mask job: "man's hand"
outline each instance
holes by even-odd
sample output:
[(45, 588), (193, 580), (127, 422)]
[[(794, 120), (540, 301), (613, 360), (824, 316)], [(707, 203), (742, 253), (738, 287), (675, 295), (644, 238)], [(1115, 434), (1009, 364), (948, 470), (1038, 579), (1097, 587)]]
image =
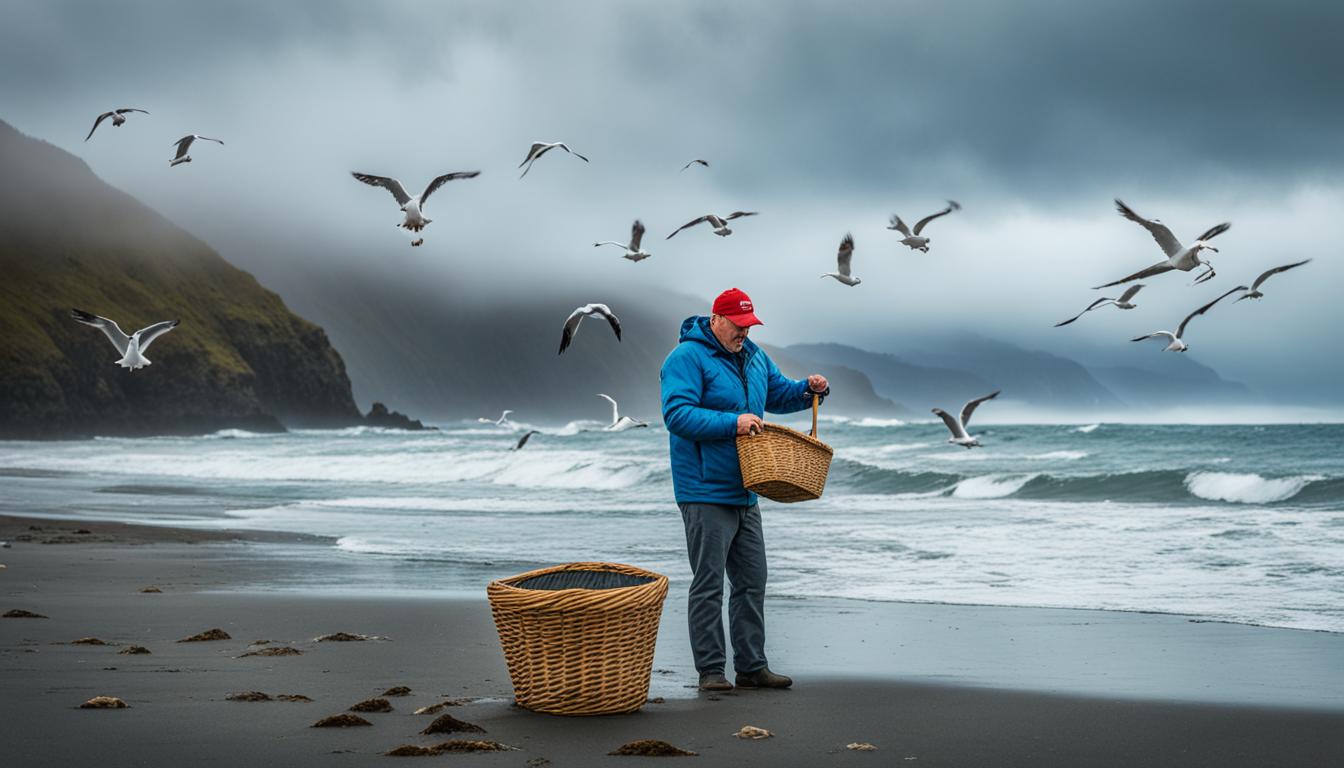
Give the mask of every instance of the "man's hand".
[(825, 392), (829, 387), (827, 379), (823, 376), (819, 374), (811, 374), (807, 379), (810, 391), (816, 393)]
[(744, 435), (760, 433), (763, 429), (763, 420), (754, 414), (748, 413), (740, 414), (737, 420), (737, 435)]

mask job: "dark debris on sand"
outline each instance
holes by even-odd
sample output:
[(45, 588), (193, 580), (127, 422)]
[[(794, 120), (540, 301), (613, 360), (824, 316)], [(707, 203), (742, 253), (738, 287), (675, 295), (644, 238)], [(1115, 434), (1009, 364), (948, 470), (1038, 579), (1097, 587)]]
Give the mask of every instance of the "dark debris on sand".
[(117, 652), (121, 655), (134, 655), (149, 654), (152, 652), (149, 649), (143, 646), (135, 645), (130, 645)]
[(3, 618), (40, 618), (45, 619), (49, 617), (44, 615), (20, 609), (12, 609), (3, 614)]
[(108, 644), (97, 637), (86, 637), (71, 641), (71, 645), (85, 645), (104, 646)]
[(359, 712), (389, 712), (393, 711), (393, 707), (387, 699), (383, 698), (372, 698), (357, 703), (348, 708), (348, 711)]
[(257, 702), (272, 701), (272, 697), (264, 692), (256, 691), (245, 691), (247, 692), (231, 693), (226, 695), (226, 700), (234, 701)]
[(203, 632), (178, 640), (179, 643), (186, 642), (200, 642), (232, 639), (228, 633), (219, 628), (213, 628)]
[(119, 698), (107, 696), (96, 696), (81, 704), (79, 708), (86, 709), (114, 709), (129, 708), (128, 704)]
[(462, 721), (449, 714), (442, 714), (420, 733), (428, 735), (439, 733), (451, 733), (455, 732), (474, 733), (486, 733), (485, 729), (477, 725)]
[(429, 756), (450, 753), (468, 753), (483, 752), (516, 751), (517, 748), (497, 742), (480, 740), (450, 740), (426, 747), (417, 745), (402, 745), (387, 752), (385, 756)]
[(331, 634), (323, 635), (316, 638), (316, 642), (346, 642), (365, 641), (370, 639), (363, 635), (344, 632), (337, 632)]
[(409, 696), (412, 692), (410, 688), (406, 686), (395, 686), (384, 691), (381, 695), (384, 696)]
[(237, 658), (242, 658), (254, 656), (273, 657), (302, 655), (302, 651), (295, 648), (284, 646), (277, 646), (273, 647), (267, 647), (256, 650), (247, 651)]
[(471, 699), (465, 698), (453, 698), (431, 705), (426, 706), (415, 710), (414, 714), (418, 715), (431, 714), (435, 714), (447, 707), (452, 707), (461, 706), (470, 703)]
[(312, 702), (313, 700), (305, 695), (297, 694), (280, 694), (275, 697), (277, 701), (288, 702)]
[(340, 727), (363, 726), (371, 726), (372, 723), (356, 715), (346, 714), (341, 714), (323, 718), (315, 723), (310, 727)]
[(696, 752), (682, 749), (660, 740), (645, 739), (630, 742), (607, 754), (615, 756), (697, 756)]
[(146, 586), (139, 591), (142, 593), (162, 593), (162, 591), (159, 587), (155, 586)]

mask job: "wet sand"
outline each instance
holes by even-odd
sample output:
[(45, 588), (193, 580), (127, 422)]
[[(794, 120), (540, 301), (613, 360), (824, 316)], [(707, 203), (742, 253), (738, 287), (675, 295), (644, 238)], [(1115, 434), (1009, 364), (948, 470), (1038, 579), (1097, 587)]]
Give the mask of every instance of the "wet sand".
[[(241, 765), (351, 766), (404, 759), (420, 764), (581, 766), (648, 759), (605, 756), (626, 742), (655, 738), (698, 753), (692, 765), (1045, 765), (1315, 766), (1338, 763), (1344, 748), (1344, 635), (1205, 623), (1149, 614), (827, 601), (780, 601), (770, 605), (772, 664), (799, 679), (792, 691), (741, 691), (713, 696), (693, 692), (678, 584), (666, 605), (651, 695), (663, 698), (633, 715), (575, 719), (539, 715), (513, 706), (508, 676), (483, 596), (258, 592), (254, 586), (285, 582), (294, 568), (327, 567), (321, 581), (339, 587), (340, 569), (274, 558), (270, 542), (300, 542), (291, 534), (241, 534), (0, 518), (0, 564), (0, 613), (21, 608), (50, 618), (0, 618), (0, 721), (5, 722), (5, 765)], [(517, 747), (519, 751), (403, 758), (381, 757), (400, 744), (431, 746), (451, 738), (488, 739)], [(440, 711), (485, 728), (485, 734), (419, 734), (435, 717), (412, 712), (445, 699), (470, 699)], [(359, 712), (372, 726), (312, 729), (312, 723), (379, 696), (390, 702), (392, 712)], [(307, 696), (312, 702), (228, 701), (227, 695), (250, 691)], [(78, 709), (81, 703), (100, 694), (125, 700), (126, 709)], [(744, 724), (766, 728), (776, 735), (756, 742), (732, 737)], [(232, 639), (179, 644), (178, 640), (217, 627)], [(355, 642), (317, 642), (316, 637), (342, 632), (375, 637)], [(298, 655), (242, 656), (263, 648), (293, 648)], [(876, 752), (849, 751), (853, 742), (873, 743)], [(150, 654), (121, 654), (130, 645), (145, 646)], [(395, 686), (408, 686), (409, 696), (383, 695)], [(106, 645), (71, 644), (93, 636)]]

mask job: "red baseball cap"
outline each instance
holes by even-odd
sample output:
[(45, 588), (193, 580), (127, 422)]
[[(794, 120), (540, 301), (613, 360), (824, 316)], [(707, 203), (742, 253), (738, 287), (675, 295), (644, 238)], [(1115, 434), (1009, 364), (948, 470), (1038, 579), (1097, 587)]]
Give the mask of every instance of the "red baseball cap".
[(746, 327), (763, 324), (754, 313), (754, 307), (749, 295), (737, 288), (732, 288), (723, 292), (715, 299), (712, 309), (713, 313), (725, 317), (739, 327)]

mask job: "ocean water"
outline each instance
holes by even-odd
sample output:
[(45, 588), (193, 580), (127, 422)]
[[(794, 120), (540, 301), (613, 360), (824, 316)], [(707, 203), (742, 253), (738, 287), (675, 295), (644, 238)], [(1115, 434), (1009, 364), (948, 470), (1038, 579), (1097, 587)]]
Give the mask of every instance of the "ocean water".
[[(1344, 632), (1344, 425), (987, 425), (976, 430), (986, 447), (969, 451), (946, 443), (942, 423), (831, 419), (823, 422), (821, 436), (837, 450), (825, 496), (816, 502), (786, 506), (763, 501), (772, 596), (1110, 609), (1180, 613), (1206, 619)], [(0, 512), (192, 527), (294, 531), (334, 537), (332, 547), (293, 547), (287, 556), (339, 559), (350, 577), (339, 583), (258, 584), (256, 588), (481, 591), (488, 580), (544, 565), (577, 560), (615, 560), (650, 568), (683, 583), (689, 576), (679, 512), (673, 503), (665, 433), (660, 427), (607, 435), (584, 423), (542, 429), (522, 451), (509, 451), (527, 424), (507, 428), (467, 423), (442, 425), (441, 432), (409, 433), (364, 428), (265, 435), (232, 430), (195, 438), (100, 439), (68, 442), (0, 442)]]

